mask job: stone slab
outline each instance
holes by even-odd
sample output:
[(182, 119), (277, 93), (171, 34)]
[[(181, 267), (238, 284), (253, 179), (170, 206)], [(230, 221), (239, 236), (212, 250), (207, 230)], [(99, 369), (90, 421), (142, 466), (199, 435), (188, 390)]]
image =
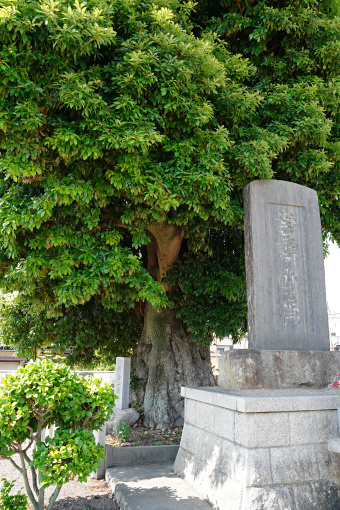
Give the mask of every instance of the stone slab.
[(115, 408), (120, 410), (124, 410), (129, 408), (129, 398), (130, 378), (131, 362), (131, 358), (123, 357), (116, 357), (115, 383), (115, 392), (118, 398), (115, 403)]
[[(96, 443), (98, 443), (105, 448), (106, 442), (106, 422), (101, 429), (92, 431), (95, 438)], [(94, 478), (104, 477), (105, 473), (106, 459), (100, 459), (101, 463), (100, 467), (98, 468), (96, 472), (91, 473), (91, 477)]]
[(219, 363), (219, 385), (223, 388), (231, 390), (266, 388), (271, 389), (300, 388), (326, 388), (333, 380), (340, 367), (340, 352), (320, 351), (271, 350), (251, 349), (236, 349), (231, 351), (226, 351), (221, 357)]
[(214, 406), (230, 409), (243, 413), (250, 413), (254, 412), (258, 413), (323, 410), (325, 409), (334, 410), (340, 408), (340, 396), (331, 392), (333, 390), (325, 390), (305, 388), (277, 389), (242, 390), (230, 392), (219, 387), (196, 388), (182, 387), (181, 391), (181, 395), (187, 399), (199, 401), (210, 404)]
[(150, 446), (128, 447), (113, 447), (112, 445), (106, 444), (105, 452), (106, 454), (106, 467), (119, 466), (123, 466), (141, 464), (165, 462), (166, 463), (173, 463), (178, 452), (179, 446), (175, 445)]
[(272, 180), (259, 180), (249, 183), (244, 189), (246, 272), (247, 280), (248, 320), (248, 335), (249, 347), (255, 349), (278, 350), (330, 350), (330, 346), (326, 300), (322, 238), (317, 193), (311, 189), (291, 182)]
[(172, 464), (158, 464), (156, 465), (146, 465), (110, 468), (106, 470), (106, 481), (115, 494), (120, 510), (212, 510), (211, 505), (200, 497), (196, 491), (186, 482), (176, 475), (172, 470)]

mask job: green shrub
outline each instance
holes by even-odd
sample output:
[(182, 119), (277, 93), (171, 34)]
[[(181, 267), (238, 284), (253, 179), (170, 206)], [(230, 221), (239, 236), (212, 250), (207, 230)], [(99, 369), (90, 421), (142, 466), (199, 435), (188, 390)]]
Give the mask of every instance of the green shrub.
[[(6, 375), (0, 383), (0, 457), (9, 458), (15, 453), (19, 454), (23, 468), (12, 462), (23, 475), (27, 494), (35, 510), (41, 510), (45, 488), (55, 484), (56, 488), (46, 509), (51, 509), (64, 483), (76, 476), (82, 481), (86, 481), (88, 476), (100, 466), (99, 459), (105, 457), (103, 446), (96, 444), (92, 431), (101, 428), (112, 412), (116, 398), (109, 383), (105, 383), (100, 379), (89, 376), (84, 378), (71, 371), (69, 367), (46, 361), (37, 360), (19, 368), (15, 373)], [(42, 429), (54, 423), (57, 427), (54, 439), (42, 440)], [(35, 441), (36, 448), (33, 452), (33, 460), (28, 455), (28, 451)], [(27, 469), (32, 470), (32, 485), (28, 484)], [(27, 439), (29, 444), (23, 445)]]
[(16, 495), (10, 495), (10, 492), (14, 485), (14, 482), (10, 482), (4, 478), (0, 481), (2, 482), (2, 486), (0, 489), (0, 506), (1, 510), (26, 510), (27, 506), (27, 496), (21, 493), (21, 488)]
[(123, 422), (116, 426), (113, 432), (113, 435), (117, 438), (124, 442), (126, 441), (128, 435), (131, 433), (132, 429), (129, 423), (127, 422)]

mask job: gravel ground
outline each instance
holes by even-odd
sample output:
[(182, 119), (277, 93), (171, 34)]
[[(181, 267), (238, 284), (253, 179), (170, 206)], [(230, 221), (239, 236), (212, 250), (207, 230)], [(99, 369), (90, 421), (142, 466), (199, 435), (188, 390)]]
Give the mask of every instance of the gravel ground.
[[(75, 480), (71, 481), (64, 485), (52, 510), (119, 510), (114, 496), (103, 479), (97, 480), (89, 478), (87, 483), (81, 483)], [(24, 487), (24, 482), (21, 475), (8, 460), (0, 459), (0, 479), (5, 478), (9, 481), (16, 481), (11, 494), (16, 493), (20, 488)], [(52, 488), (46, 489), (46, 498), (47, 502), (54, 489)], [(12, 458), (18, 463), (19, 460), (16, 455)], [(27, 509), (31, 510), (33, 507), (29, 504)]]
[(183, 427), (179, 426), (174, 426), (170, 428), (162, 429), (157, 429), (147, 428), (139, 424), (134, 424), (130, 433), (122, 437), (111, 434), (106, 434), (106, 443), (116, 446), (123, 446), (127, 447), (140, 446), (179, 445), (180, 443)]

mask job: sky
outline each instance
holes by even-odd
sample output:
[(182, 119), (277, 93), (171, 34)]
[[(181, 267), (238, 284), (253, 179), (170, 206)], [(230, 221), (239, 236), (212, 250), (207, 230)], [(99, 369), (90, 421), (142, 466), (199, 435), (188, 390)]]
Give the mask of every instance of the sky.
[(336, 313), (340, 313), (340, 248), (335, 244), (331, 244), (329, 248), (330, 254), (324, 261), (325, 265), (326, 293), (327, 300), (330, 313), (334, 314)]

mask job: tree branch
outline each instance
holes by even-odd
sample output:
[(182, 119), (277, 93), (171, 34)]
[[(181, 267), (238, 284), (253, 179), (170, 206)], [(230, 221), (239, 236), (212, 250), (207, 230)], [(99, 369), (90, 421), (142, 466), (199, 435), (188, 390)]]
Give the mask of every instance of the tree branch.
[(32, 474), (32, 478), (33, 488), (36, 495), (38, 498), (39, 492), (39, 490), (37, 482), (37, 475), (35, 470), (33, 466), (31, 466), (30, 464), (32, 461), (27, 454), (25, 449), (23, 452), (24, 457), (27, 463), (30, 465), (30, 468)]
[(17, 453), (19, 453), (19, 447), (18, 443), (16, 443), (13, 441), (9, 446)]
[(38, 510), (44, 510), (44, 505), (45, 489), (42, 487), (41, 486), (39, 490), (38, 505)]
[(3, 457), (1, 458), (5, 458), (5, 459), (10, 461), (15, 468), (22, 474), (23, 474), (23, 472), (22, 468), (19, 467), (12, 458), (8, 457)]
[(26, 452), (29, 448), (30, 450), (30, 448), (35, 440), (36, 439), (31, 439), (27, 447), (21, 451)]
[(56, 487), (56, 488), (51, 497), (49, 501), (49, 503), (46, 510), (51, 510), (53, 506), (53, 505), (57, 498), (60, 492), (61, 488), (62, 487)]
[[(151, 241), (147, 246), (148, 254), (148, 273), (159, 282), (161, 282), (166, 291), (171, 292), (174, 287), (170, 287), (165, 283), (162, 280), (173, 265), (178, 259), (181, 246), (184, 235), (182, 227), (173, 224), (169, 224), (167, 220), (157, 223), (147, 228), (147, 230), (152, 234)], [(158, 276), (155, 278), (155, 272)], [(156, 263), (158, 268), (155, 269)]]
[(33, 431), (33, 428), (28, 425), (26, 425), (26, 427), (30, 432), (30, 437), (34, 442), (36, 439), (36, 438)]
[(242, 8), (240, 4), (240, 2), (241, 1), (237, 0), (237, 3), (241, 14), (243, 17), (243, 12)]
[(28, 478), (27, 475), (27, 469), (25, 463), (24, 456), (22, 451), (19, 452), (22, 466), (22, 475), (24, 479), (25, 486), (27, 493), (28, 496), (35, 510), (39, 510), (37, 501), (36, 500), (29, 484)]

